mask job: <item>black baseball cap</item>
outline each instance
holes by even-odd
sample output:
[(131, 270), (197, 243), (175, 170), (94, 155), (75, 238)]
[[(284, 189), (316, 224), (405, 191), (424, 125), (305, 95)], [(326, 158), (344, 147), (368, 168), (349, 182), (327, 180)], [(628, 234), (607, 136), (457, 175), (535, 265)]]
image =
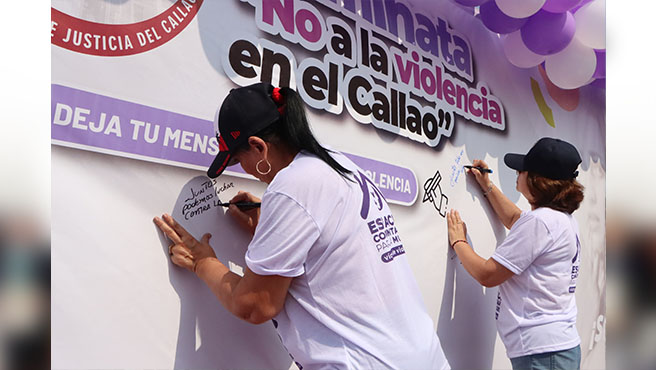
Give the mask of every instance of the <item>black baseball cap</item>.
[(219, 143), (219, 152), (207, 171), (207, 177), (216, 178), (223, 172), (228, 165), (235, 150), (248, 141), (249, 137), (279, 120), (280, 114), (277, 104), (272, 100), (273, 85), (266, 83), (258, 83), (248, 86), (232, 89), (224, 100), (215, 119), (216, 131), (216, 136)]
[(578, 175), (577, 167), (582, 161), (578, 151), (573, 145), (560, 139), (546, 137), (538, 140), (526, 155), (511, 153), (506, 154), (504, 158), (504, 163), (509, 167), (516, 170), (532, 172), (550, 179), (558, 180), (575, 179)]

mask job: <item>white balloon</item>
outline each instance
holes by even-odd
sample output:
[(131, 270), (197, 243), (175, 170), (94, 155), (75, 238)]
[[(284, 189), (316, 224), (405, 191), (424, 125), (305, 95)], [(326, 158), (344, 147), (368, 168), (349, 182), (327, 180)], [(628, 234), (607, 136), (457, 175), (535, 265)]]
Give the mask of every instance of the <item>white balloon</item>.
[(540, 10), (546, 1), (547, 0), (495, 0), (496, 4), (502, 12), (511, 17), (516, 18), (525, 18), (530, 16), (534, 14)]
[(558, 53), (546, 57), (545, 70), (549, 80), (562, 89), (573, 89), (578, 88), (587, 84), (593, 76), (596, 66), (596, 55), (593, 49), (574, 39), (565, 49)]
[(595, 0), (581, 7), (574, 15), (576, 26), (575, 38), (585, 45), (594, 49), (605, 49), (605, 0)]
[(505, 36), (502, 41), (504, 52), (510, 63), (520, 68), (531, 68), (541, 63), (545, 60), (546, 56), (537, 54), (528, 49), (522, 40), (520, 31), (518, 30)]

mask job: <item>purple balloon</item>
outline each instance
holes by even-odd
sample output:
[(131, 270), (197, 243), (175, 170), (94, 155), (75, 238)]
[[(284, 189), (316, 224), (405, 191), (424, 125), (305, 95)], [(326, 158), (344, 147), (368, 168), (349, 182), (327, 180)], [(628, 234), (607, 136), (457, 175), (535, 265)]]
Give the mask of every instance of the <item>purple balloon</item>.
[(604, 78), (600, 78), (602, 79), (597, 79), (590, 83), (589, 85), (599, 89), (605, 89), (606, 87), (606, 79)]
[(553, 13), (543, 10), (539, 10), (536, 14), (532, 15), (521, 29), (521, 36), (524, 43), (528, 49), (539, 55), (550, 55), (558, 52), (564, 49), (572, 40), (574, 36), (576, 26), (574, 18), (570, 12), (560, 13)]
[(520, 19), (511, 17), (502, 12), (497, 6), (495, 1), (490, 1), (480, 6), (480, 13), (481, 19), (485, 26), (492, 31), (501, 34), (507, 34), (518, 30), (527, 22), (528, 18), (522, 18)]
[(573, 14), (577, 12), (580, 8), (589, 3), (593, 1), (594, 0), (581, 0), (581, 2), (577, 5), (573, 7), (570, 11)]
[(606, 55), (605, 49), (603, 50), (595, 50), (596, 58), (597, 62), (595, 71), (593, 75), (594, 78), (598, 79), (602, 79), (606, 77), (605, 73), (606, 73)]
[(488, 0), (455, 0), (456, 3), (467, 6), (478, 6), (483, 4), (484, 3), (488, 2)]
[(542, 9), (554, 13), (562, 13), (567, 11), (578, 5), (582, 0), (546, 0), (545, 4), (543, 5)]

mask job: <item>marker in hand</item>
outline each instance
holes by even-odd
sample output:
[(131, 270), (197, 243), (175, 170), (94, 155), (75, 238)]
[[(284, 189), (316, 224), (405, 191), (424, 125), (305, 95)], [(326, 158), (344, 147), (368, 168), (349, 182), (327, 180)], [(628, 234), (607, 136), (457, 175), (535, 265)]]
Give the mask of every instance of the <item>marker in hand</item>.
[(259, 208), (262, 204), (258, 202), (238, 202), (234, 203), (226, 202), (224, 203), (218, 203), (218, 205), (224, 207), (228, 207), (233, 204), (237, 206), (239, 208), (245, 209), (254, 208)]
[(493, 173), (493, 171), (491, 169), (487, 168), (483, 168), (479, 166), (466, 165), (462, 166), (469, 169), (476, 169), (483, 173)]

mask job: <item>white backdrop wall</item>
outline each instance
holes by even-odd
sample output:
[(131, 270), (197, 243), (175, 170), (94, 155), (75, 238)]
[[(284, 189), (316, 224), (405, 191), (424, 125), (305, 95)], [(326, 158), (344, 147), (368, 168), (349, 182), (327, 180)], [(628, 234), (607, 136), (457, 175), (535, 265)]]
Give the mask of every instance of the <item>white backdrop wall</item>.
[[(230, 65), (229, 52), (239, 39), (286, 55), (298, 68), (289, 83), (307, 96), (303, 75), (313, 63), (331, 80), (324, 92), (335, 104), (307, 101), (310, 125), (322, 143), (356, 157), (387, 196), (409, 259), (449, 361), (455, 369), (511, 367), (496, 331), (494, 317), (497, 289), (483, 289), (466, 272), (447, 244), (445, 210), (457, 208), (467, 223), (472, 246), (484, 257), (489, 257), (506, 234), (475, 182), (463, 173), (461, 165), (483, 158), (494, 170), (493, 181), (524, 210), (529, 206), (515, 189), (515, 173), (502, 164), (506, 152), (526, 152), (539, 137), (552, 136), (574, 143), (583, 157), (579, 179), (586, 188), (586, 198), (575, 215), (580, 225), (583, 248), (577, 292), (579, 332), (582, 340), (583, 369), (605, 367), (605, 91), (589, 86), (579, 89), (575, 109), (564, 110), (547, 92), (546, 84), (537, 68), (524, 70), (509, 65), (503, 54), (498, 36), (489, 32), (471, 12), (448, 1), (417, 5), (398, 0), (417, 20), (420, 13), (461, 43), (448, 46), (456, 59), (461, 56), (461, 68), (440, 49), (435, 55), (408, 41), (400, 21), (398, 38), (376, 25), (378, 8), (371, 8), (372, 24), (366, 20), (366, 8), (357, 15), (328, 1), (146, 0), (109, 1), (53, 0), (52, 93), (52, 364), (53, 368), (288, 368), (293, 365), (270, 323), (254, 326), (232, 317), (197, 278), (169, 263), (166, 242), (152, 222), (152, 217), (168, 211), (198, 237), (212, 231), (211, 243), (220, 258), (238, 272), (248, 240), (218, 208), (192, 204), (201, 188), (214, 199), (229, 200), (239, 189), (262, 195), (265, 185), (234, 170), (208, 187), (204, 173), (216, 147), (212, 122), (217, 107), (231, 88), (268, 77), (263, 68), (254, 67), (255, 78), (244, 78)], [(406, 92), (407, 102), (436, 117), (450, 117), (450, 124), (424, 126), (422, 135), (384, 122), (363, 123), (373, 115), (360, 116), (352, 103), (373, 105), (376, 98), (360, 86), (349, 98), (356, 75), (383, 89), (393, 87)], [(477, 116), (436, 95), (420, 98), (421, 90), (412, 90), (413, 80), (403, 84), (405, 62), (413, 60), (413, 50), (430, 70), (441, 69), (443, 79), (468, 88), (470, 94), (498, 102), (498, 115)], [(361, 28), (387, 53), (388, 76), (362, 64)], [(329, 26), (337, 24), (349, 32), (353, 41), (353, 59), (341, 57), (331, 49)], [(296, 21), (307, 30), (287, 33), (284, 6), (294, 6)], [(314, 40), (313, 14), (321, 21), (322, 39), (313, 44), (302, 37)], [(256, 63), (247, 50), (234, 54), (246, 68)], [(551, 109), (554, 125), (548, 123), (538, 104), (545, 104)], [(268, 19), (266, 8), (275, 2), (281, 6)], [(272, 74), (276, 84), (284, 68), (275, 67)], [(329, 63), (337, 66), (332, 76)]]

